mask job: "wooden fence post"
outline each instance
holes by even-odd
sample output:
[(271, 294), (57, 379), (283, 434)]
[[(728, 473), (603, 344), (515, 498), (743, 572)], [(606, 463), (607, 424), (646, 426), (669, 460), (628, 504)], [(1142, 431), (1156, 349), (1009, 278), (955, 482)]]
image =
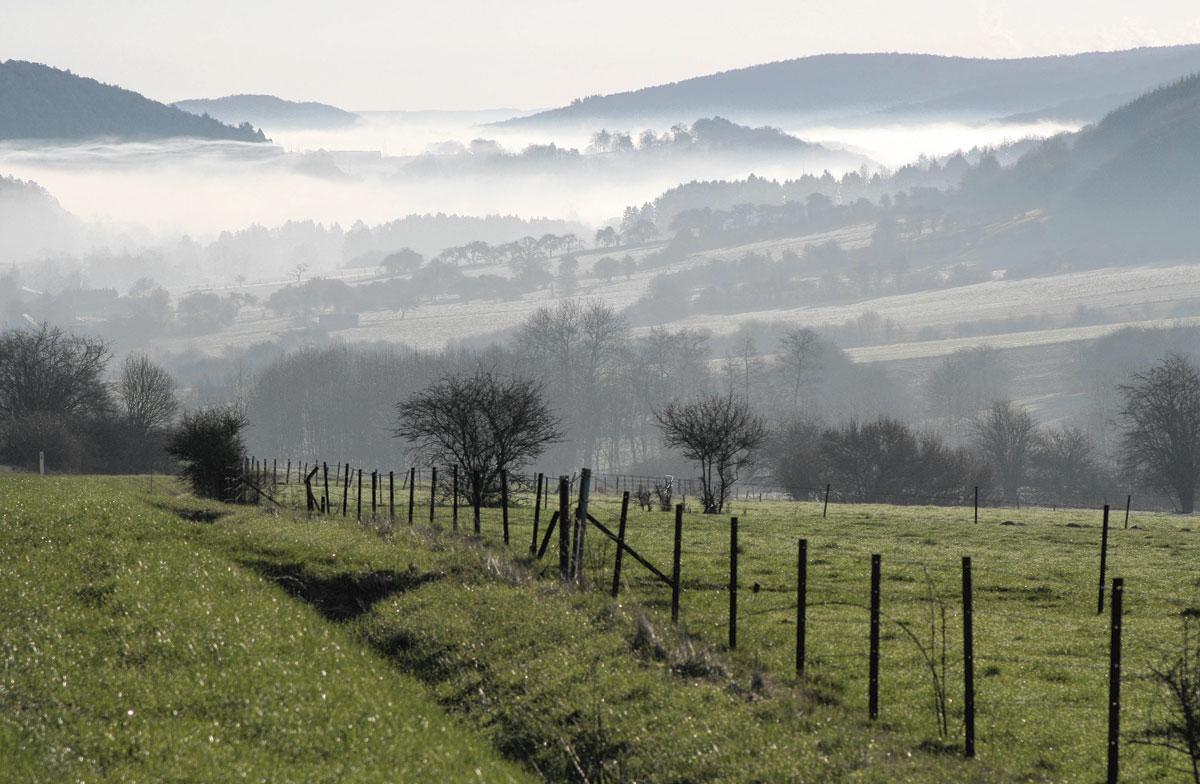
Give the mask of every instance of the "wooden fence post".
[(1124, 528), (1128, 530), (1130, 512), (1131, 504), (1131, 499), (1132, 497), (1130, 493), (1127, 497), (1127, 500), (1125, 513)]
[(380, 482), (378, 469), (371, 471), (371, 518), (374, 519), (377, 515), (377, 486)]
[(362, 511), (362, 470), (361, 468), (357, 470), (357, 507), (356, 516), (359, 521), (361, 521)]
[(431, 481), (430, 494), (429, 517), (429, 521), (431, 528), (435, 523), (435, 512), (437, 485), (437, 466), (431, 466)]
[(613, 599), (617, 598), (619, 590), (622, 564), (630, 494), (627, 489), (622, 496), (622, 500), (619, 524), (611, 593)]
[(502, 522), (503, 540), (506, 547), (509, 543), (509, 504), (507, 470), (501, 470), (501, 492)]
[(673, 559), (671, 619), (673, 623), (678, 621), (681, 589), (681, 565), (682, 529), (684, 508), (682, 503), (675, 506), (675, 521)]
[(285, 484), (290, 484), (290, 475), (291, 459), (287, 459), (287, 465), (285, 471)]
[(582, 585), (585, 579), (584, 570), (585, 536), (588, 525), (587, 516), (590, 497), (591, 468), (581, 468), (580, 477), (579, 494), (577, 516), (574, 522), (574, 533), (575, 537), (573, 552), (572, 577), (575, 581)]
[(459, 489), (459, 475), (458, 466), (456, 463), (452, 468), (452, 530), (458, 531)]
[(394, 470), (389, 470), (389, 497), (388, 502), (389, 516), (389, 523), (394, 524), (395, 520), (394, 507)]
[(979, 518), (979, 490), (978, 486), (975, 486), (974, 491), (974, 524), (978, 524)]
[(731, 517), (730, 526), (730, 555), (729, 594), (729, 618), (728, 643), (731, 650), (736, 648), (737, 642), (737, 602), (738, 580), (738, 517)]
[(570, 579), (570, 527), (568, 523), (570, 511), (570, 481), (568, 476), (560, 476), (559, 483), (559, 555), (560, 577), (564, 583)]
[(409, 488), (408, 513), (408, 524), (412, 525), (414, 521), (415, 493), (416, 473), (416, 466), (410, 467)]
[(808, 543), (806, 539), (800, 539), (798, 543), (797, 582), (796, 655), (795, 663), (797, 675), (802, 677), (805, 669), (806, 645), (806, 615), (807, 593), (807, 555)]
[(868, 683), (869, 695), (869, 715), (872, 720), (877, 719), (879, 714), (879, 669), (880, 609), (881, 555), (873, 553), (871, 563), (870, 619), (869, 674)]
[(343, 517), (346, 517), (348, 513), (348, 490), (350, 482), (351, 470), (349, 463), (345, 464), (345, 476), (343, 486), (342, 511)]
[(278, 484), (277, 479), (277, 458), (272, 458), (272, 485)]
[(962, 559), (963, 642), (964, 652), (963, 664), (964, 692), (964, 753), (967, 758), (975, 758), (975, 699), (974, 676), (973, 613), (972, 558), (965, 555)]
[(537, 548), (541, 509), (544, 477), (544, 473), (538, 473), (537, 478), (534, 510), (533, 511), (533, 531), (530, 549), (530, 554), (536, 554)]
[(1107, 549), (1109, 529), (1109, 507), (1106, 503), (1103, 508), (1102, 539), (1101, 544), (1099, 578), (1098, 601), (1097, 615), (1102, 614), (1104, 609)]
[(1123, 578), (1114, 578), (1112, 588), (1110, 652), (1107, 766), (1107, 784), (1117, 784), (1119, 771), (1121, 653), (1122, 619), (1122, 611), (1124, 584)]
[(831, 486), (828, 482), (825, 489), (823, 513), (822, 516), (823, 518), (827, 517), (827, 513)]
[(330, 507), (329, 482), (328, 480), (329, 476), (327, 462), (322, 462), (323, 472), (324, 498), (324, 511), (328, 515)]

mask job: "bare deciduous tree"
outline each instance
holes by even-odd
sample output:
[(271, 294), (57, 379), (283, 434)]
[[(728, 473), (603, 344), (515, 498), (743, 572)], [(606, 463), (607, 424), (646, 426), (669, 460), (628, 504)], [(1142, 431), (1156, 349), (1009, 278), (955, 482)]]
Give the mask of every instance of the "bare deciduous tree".
[(819, 363), (822, 348), (818, 334), (809, 328), (789, 328), (779, 340), (779, 359), (780, 369), (785, 375), (791, 388), (793, 414), (800, 411), (800, 396), (806, 373), (815, 369)]
[(1195, 489), (1200, 479), (1200, 371), (1182, 356), (1171, 354), (1150, 370), (1133, 376), (1130, 384), (1119, 387), (1125, 398), (1123, 446), (1125, 466), (1151, 486), (1176, 495), (1182, 513), (1191, 513), (1194, 508)]
[(118, 395), (124, 406), (129, 422), (143, 435), (167, 427), (171, 422), (178, 408), (178, 402), (175, 395), (175, 383), (169, 373), (143, 354), (128, 355), (123, 364), (121, 377), (118, 383)]
[(1200, 615), (1200, 610), (1190, 609), (1183, 612), (1182, 648), (1178, 656), (1164, 665), (1153, 668), (1150, 678), (1158, 687), (1158, 706), (1165, 715), (1156, 712), (1151, 714), (1144, 729), (1129, 739), (1135, 743), (1163, 748), (1184, 754), (1188, 757), (1193, 784), (1200, 784), (1200, 639), (1195, 628)]
[(434, 464), (461, 465), (464, 469), (472, 503), (482, 503), (497, 485), (500, 471), (515, 471), (536, 458), (547, 446), (561, 439), (559, 420), (544, 402), (540, 386), (531, 380), (515, 377), (500, 378), (487, 371), (477, 371), (472, 374), (451, 374), (397, 405), (399, 422), (394, 435), (408, 440), (424, 452)]
[(704, 512), (721, 513), (730, 488), (736, 482), (740, 470), (751, 464), (757, 451), (767, 439), (768, 431), (764, 421), (752, 412), (747, 402), (731, 395), (705, 395), (687, 403), (672, 402), (656, 415), (666, 446), (680, 450), (684, 456), (700, 463)]
[(1007, 498), (1016, 498), (1027, 477), (1033, 456), (1039, 444), (1039, 436), (1036, 424), (1028, 413), (1009, 402), (1000, 402), (992, 405), (975, 423), (976, 444), (994, 473)]
[(109, 358), (109, 348), (102, 339), (65, 333), (60, 329), (44, 325), (35, 331), (11, 330), (0, 336), (0, 417), (11, 420), (38, 413), (52, 414), (65, 419), (96, 414), (111, 410), (111, 398), (107, 387), (102, 378)]

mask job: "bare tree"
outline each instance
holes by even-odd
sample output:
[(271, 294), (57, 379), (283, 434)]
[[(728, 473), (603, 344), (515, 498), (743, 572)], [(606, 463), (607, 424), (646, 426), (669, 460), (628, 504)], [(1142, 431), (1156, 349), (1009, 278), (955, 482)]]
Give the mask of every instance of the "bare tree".
[(1200, 371), (1182, 356), (1171, 354), (1150, 370), (1133, 376), (1130, 384), (1119, 387), (1125, 398), (1123, 448), (1125, 466), (1151, 486), (1177, 495), (1182, 513), (1191, 513), (1194, 508), (1195, 489), (1200, 478)]
[(142, 354), (128, 355), (123, 364), (121, 377), (118, 383), (118, 395), (124, 406), (127, 418), (136, 430), (143, 435), (168, 427), (179, 407), (175, 392), (175, 382), (167, 371)]
[(800, 409), (800, 395), (806, 372), (814, 370), (820, 361), (821, 349), (819, 336), (811, 329), (797, 327), (788, 329), (779, 340), (779, 361), (781, 370), (785, 375), (792, 390), (792, 412), (797, 413)]
[(99, 414), (112, 410), (110, 393), (102, 378), (110, 356), (108, 347), (102, 339), (65, 333), (60, 329), (44, 325), (35, 331), (11, 330), (0, 335), (0, 417), (11, 420), (38, 413), (50, 414), (65, 419)]
[(1069, 498), (1082, 499), (1101, 491), (1105, 474), (1096, 460), (1094, 444), (1085, 431), (1077, 427), (1063, 426), (1045, 431), (1034, 456), (1035, 479), (1042, 489)]
[(451, 374), (397, 405), (399, 423), (394, 434), (413, 443), (435, 464), (461, 465), (464, 469), (472, 503), (482, 503), (497, 484), (500, 471), (513, 471), (524, 466), (541, 454), (547, 446), (561, 439), (559, 421), (544, 402), (540, 386), (534, 381), (516, 377), (501, 378), (481, 369), (470, 375)]
[(1040, 442), (1036, 425), (1029, 413), (1008, 402), (999, 402), (992, 405), (975, 423), (976, 444), (991, 467), (1007, 498), (1017, 498), (1020, 489), (1025, 483), (1033, 456)]
[(737, 480), (740, 471), (752, 464), (756, 452), (767, 439), (768, 431), (762, 419), (753, 413), (745, 400), (728, 395), (707, 395), (686, 403), (672, 402), (656, 415), (666, 446), (680, 450), (684, 456), (700, 463), (704, 513), (721, 513), (729, 490)]
[(1200, 615), (1200, 610), (1190, 609), (1183, 612), (1182, 646), (1179, 655), (1165, 664), (1153, 668), (1149, 677), (1158, 687), (1158, 706), (1166, 715), (1159, 718), (1152, 712), (1145, 728), (1130, 738), (1132, 742), (1166, 749), (1186, 755), (1189, 761), (1191, 777), (1194, 784), (1200, 784), (1200, 638), (1195, 628)]

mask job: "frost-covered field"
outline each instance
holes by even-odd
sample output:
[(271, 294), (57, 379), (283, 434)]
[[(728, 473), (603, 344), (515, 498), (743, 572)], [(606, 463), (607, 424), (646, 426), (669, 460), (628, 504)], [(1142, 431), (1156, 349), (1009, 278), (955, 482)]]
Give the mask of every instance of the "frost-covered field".
[(846, 322), (870, 311), (910, 329), (1051, 313), (1068, 314), (1081, 306), (1095, 309), (1126, 308), (1147, 305), (1159, 308), (1200, 298), (1200, 263), (1098, 269), (1044, 277), (991, 281), (972, 285), (876, 298), (840, 305), (752, 311), (734, 315), (696, 316), (679, 321), (678, 326), (706, 327), (717, 333), (733, 332), (743, 320), (784, 321), (812, 327)]
[(1096, 339), (1128, 327), (1145, 328), (1156, 328), (1200, 325), (1200, 315), (1170, 319), (1157, 319), (1117, 322), (1107, 324), (1025, 331), (928, 341), (918, 341), (848, 348), (847, 353), (855, 362), (894, 361), (943, 356), (958, 350), (985, 344), (998, 349), (1024, 348), (1054, 345)]
[[(849, 352), (858, 361), (881, 361), (936, 356), (983, 343), (1006, 348), (1044, 345), (1092, 339), (1128, 325), (1150, 326), (1200, 322), (1200, 318), (1165, 318), (1176, 305), (1200, 301), (1200, 263), (1176, 263), (1163, 265), (1098, 269), (1044, 277), (991, 281), (978, 284), (869, 299), (837, 305), (758, 310), (734, 314), (702, 314), (663, 323), (666, 327), (708, 330), (717, 335), (728, 334), (747, 321), (784, 322), (816, 328), (848, 322), (870, 311), (909, 330), (952, 327), (973, 322), (1050, 316), (1068, 317), (1081, 307), (1106, 312), (1111, 323), (861, 347)], [(453, 297), (426, 303), (403, 314), (388, 310), (361, 313), (359, 327), (335, 332), (333, 337), (349, 341), (390, 341), (428, 350), (514, 328), (540, 307), (552, 305), (564, 292), (547, 288), (507, 301), (463, 301)], [(658, 274), (686, 270), (719, 258), (735, 258), (749, 251), (779, 253), (789, 249), (800, 252), (808, 245), (834, 240), (849, 247), (869, 241), (870, 226), (855, 226), (835, 232), (699, 253), (681, 261), (605, 281), (590, 277), (592, 264), (605, 255), (624, 257), (627, 251), (590, 251), (581, 255), (581, 279), (573, 293), (574, 297), (600, 300), (620, 310), (640, 299)], [(167, 337), (158, 341), (159, 348), (174, 351), (191, 348), (210, 353), (267, 340), (299, 328), (293, 320), (274, 316), (266, 308), (249, 308), (228, 330), (198, 338)], [(508, 275), (507, 268), (499, 266), (470, 270), (467, 274)], [(638, 260), (657, 249), (651, 245), (628, 252)]]

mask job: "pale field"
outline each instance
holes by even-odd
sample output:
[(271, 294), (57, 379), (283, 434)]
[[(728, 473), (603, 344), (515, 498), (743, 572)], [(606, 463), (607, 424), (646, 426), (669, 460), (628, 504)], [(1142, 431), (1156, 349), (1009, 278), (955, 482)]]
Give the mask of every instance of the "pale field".
[[(1200, 317), (1164, 318), (1177, 305), (1200, 300), (1200, 264), (1180, 262), (1166, 264), (1095, 269), (1041, 277), (993, 280), (972, 285), (871, 298), (830, 305), (762, 309), (730, 314), (701, 314), (662, 322), (656, 326), (706, 330), (717, 336), (731, 334), (747, 321), (778, 322), (816, 328), (849, 322), (870, 311), (911, 331), (926, 328), (950, 329), (971, 322), (1051, 316), (1065, 318), (1083, 307), (1105, 312), (1111, 323), (865, 346), (848, 349), (852, 360), (860, 362), (897, 361), (941, 356), (960, 349), (984, 344), (1006, 349), (1059, 345), (1095, 339), (1127, 326), (1153, 327), (1200, 324)], [(515, 328), (539, 308), (555, 304), (563, 293), (549, 287), (506, 301), (459, 300), (450, 296), (409, 310), (402, 316), (395, 310), (362, 312), (359, 327), (332, 332), (334, 338), (350, 342), (383, 341), (429, 350)], [(658, 243), (629, 249), (591, 250), (580, 253), (580, 281), (573, 294), (577, 298), (601, 301), (620, 311), (646, 294), (654, 278), (663, 273), (685, 271), (718, 259), (734, 259), (750, 251), (778, 256), (789, 250), (800, 254), (809, 246), (834, 241), (848, 249), (869, 244), (872, 226), (865, 224), (802, 237), (778, 239), (693, 254), (679, 261), (605, 281), (591, 276), (594, 263), (605, 256), (640, 260), (661, 248)], [(156, 340), (157, 349), (168, 351), (192, 349), (216, 355), (225, 349), (266, 341), (301, 328), (295, 320), (277, 317), (264, 307), (246, 307), (235, 324), (220, 333), (194, 338), (171, 336)], [(502, 264), (465, 269), (465, 275), (510, 275), (510, 270)], [(246, 291), (264, 299), (285, 280), (248, 286)], [(342, 276), (348, 283), (372, 280), (355, 270)], [(651, 328), (643, 325), (633, 331), (642, 334)]]

